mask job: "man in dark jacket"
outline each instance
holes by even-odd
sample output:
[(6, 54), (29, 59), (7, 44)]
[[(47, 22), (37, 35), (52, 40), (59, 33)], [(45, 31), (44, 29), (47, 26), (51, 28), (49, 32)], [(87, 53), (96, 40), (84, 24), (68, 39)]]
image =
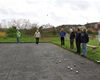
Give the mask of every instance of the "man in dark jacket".
[(81, 46), (80, 48), (81, 42), (81, 31), (78, 27), (76, 30), (76, 46), (77, 50), (76, 53), (80, 54), (81, 52)]
[(83, 29), (81, 34), (81, 38), (82, 48), (83, 53), (82, 56), (86, 56), (87, 52), (86, 48), (86, 44), (89, 42), (89, 38), (88, 35), (86, 31), (86, 29)]

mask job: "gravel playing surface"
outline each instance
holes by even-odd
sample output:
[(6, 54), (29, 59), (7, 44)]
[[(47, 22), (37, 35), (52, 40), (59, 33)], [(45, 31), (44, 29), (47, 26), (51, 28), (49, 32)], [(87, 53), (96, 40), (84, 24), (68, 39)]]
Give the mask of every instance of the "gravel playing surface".
[(63, 49), (55, 45), (48, 43), (41, 43), (37, 45), (34, 43), (23, 43), (19, 44), (13, 43), (4, 43), (0, 44), (0, 80), (100, 80), (100, 65), (86, 59), (78, 55)]

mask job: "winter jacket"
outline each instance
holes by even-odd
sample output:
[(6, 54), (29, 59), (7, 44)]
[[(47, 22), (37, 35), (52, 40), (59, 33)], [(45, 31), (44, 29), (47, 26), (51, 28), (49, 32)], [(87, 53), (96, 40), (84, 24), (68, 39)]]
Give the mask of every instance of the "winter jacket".
[(34, 36), (37, 38), (40, 38), (41, 36), (40, 32), (35, 32)]
[(21, 35), (20, 31), (17, 31), (16, 35), (17, 33), (17, 37), (20, 37)]
[(76, 42), (81, 43), (81, 32), (76, 32)]
[(75, 38), (75, 34), (76, 33), (72, 32), (70, 34), (70, 39), (74, 39)]
[(63, 31), (60, 32), (60, 37), (63, 37), (67, 34)]
[(88, 43), (89, 42), (89, 38), (87, 33), (85, 32), (83, 33), (81, 33), (81, 43)]

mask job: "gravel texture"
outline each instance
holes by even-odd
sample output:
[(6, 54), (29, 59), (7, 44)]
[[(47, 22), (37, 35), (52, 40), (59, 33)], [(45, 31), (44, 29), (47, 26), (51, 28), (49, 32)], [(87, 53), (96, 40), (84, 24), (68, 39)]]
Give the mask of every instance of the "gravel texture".
[[(89, 60), (71, 52), (61, 48), (55, 45), (48, 43), (39, 43), (38, 45), (34, 43), (19, 43), (21, 44), (13, 43), (2, 43), (4, 44), (0, 44), (0, 80), (100, 80), (100, 65), (93, 62)], [(69, 69), (72, 68), (73, 68), (73, 70)], [(78, 73), (76, 72), (77, 70), (78, 72)], [(67, 67), (69, 66), (70, 68)]]

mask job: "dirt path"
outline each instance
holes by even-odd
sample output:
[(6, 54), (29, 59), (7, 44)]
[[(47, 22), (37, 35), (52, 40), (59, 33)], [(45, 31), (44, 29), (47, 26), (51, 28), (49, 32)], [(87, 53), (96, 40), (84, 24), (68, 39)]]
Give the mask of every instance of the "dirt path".
[[(0, 44), (0, 80), (100, 80), (100, 65), (96, 64), (95, 63), (88, 60), (78, 55), (74, 54), (73, 53), (63, 49), (55, 45), (48, 43), (41, 43), (37, 45), (34, 43), (21, 43), (23, 44), (10, 43), (12, 44), (8, 43), (9, 44), (3, 43), (5, 44)], [(71, 72), (71, 69), (68, 69), (68, 65), (69, 66), (74, 69)], [(79, 71), (77, 74), (76, 71)], [(74, 65), (75, 63), (76, 65), (76, 66)]]

